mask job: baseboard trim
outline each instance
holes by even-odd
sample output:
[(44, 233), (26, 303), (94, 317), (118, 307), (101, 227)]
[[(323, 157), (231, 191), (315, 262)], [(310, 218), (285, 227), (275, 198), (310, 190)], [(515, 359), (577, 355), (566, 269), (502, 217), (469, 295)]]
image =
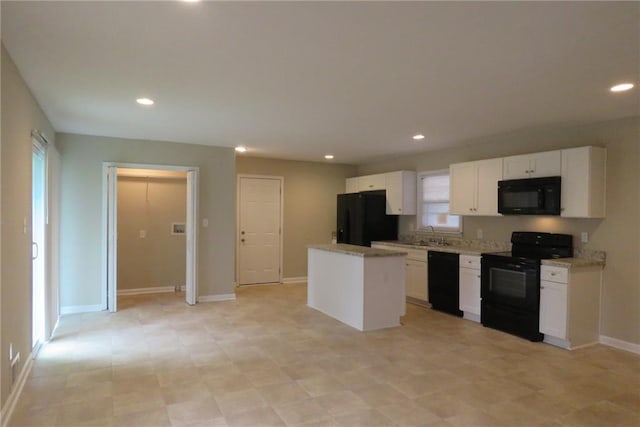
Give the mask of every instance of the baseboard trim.
[[(118, 296), (123, 295), (140, 295), (145, 294), (164, 293), (168, 293), (175, 292), (175, 286), (163, 286), (161, 287), (152, 287), (129, 289), (118, 289), (117, 294)], [(180, 286), (180, 291), (184, 291), (186, 286)]]
[(284, 284), (288, 284), (307, 283), (308, 278), (306, 277), (308, 276), (298, 276), (300, 277), (296, 277), (282, 278), (282, 283)]
[(600, 334), (599, 341), (600, 343), (606, 345), (623, 350), (631, 352), (636, 354), (640, 354), (640, 344), (637, 344), (606, 336)]
[(68, 306), (64, 306), (60, 308), (60, 313), (61, 315), (81, 313), (92, 312), (102, 311), (106, 309), (102, 304), (95, 304), (97, 305)]
[(24, 386), (33, 366), (34, 355), (33, 353), (28, 356), (15, 384), (9, 395), (1, 412), (0, 417), (2, 421), (2, 427), (8, 427), (12, 415), (21, 394), (23, 390)]
[(227, 301), (236, 300), (236, 295), (237, 294), (234, 293), (230, 294), (221, 294), (211, 295), (199, 296), (197, 299), (198, 302), (216, 302)]

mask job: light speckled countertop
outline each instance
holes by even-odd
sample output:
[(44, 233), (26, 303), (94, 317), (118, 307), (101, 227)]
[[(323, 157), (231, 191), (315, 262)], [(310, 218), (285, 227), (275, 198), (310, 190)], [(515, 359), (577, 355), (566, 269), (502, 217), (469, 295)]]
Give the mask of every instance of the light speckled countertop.
[(410, 244), (397, 241), (378, 241), (371, 243), (385, 244), (383, 245), (396, 246), (402, 248), (410, 249), (427, 250), (445, 252), (462, 254), (467, 255), (479, 255), (482, 253), (490, 252), (493, 250), (483, 247), (470, 245), (468, 246), (461, 246), (453, 244), (449, 244), (445, 246), (437, 245), (428, 245), (430, 244), (422, 245)]
[(391, 251), (383, 249), (379, 249), (361, 246), (346, 244), (342, 244), (317, 244), (308, 246), (309, 249), (318, 249), (333, 252), (335, 252), (362, 257), (378, 257), (401, 256), (407, 256), (406, 252)]
[(575, 268), (595, 266), (599, 266), (604, 267), (605, 263), (604, 260), (597, 259), (593, 258), (567, 258), (549, 259), (541, 260), (541, 264), (545, 265), (568, 268)]
[[(499, 242), (489, 242), (486, 244), (470, 241), (463, 245), (457, 245), (453, 243), (446, 246), (417, 245), (399, 241), (377, 241), (376, 243), (403, 248), (412, 249), (437, 251), (455, 253), (466, 255), (480, 255), (483, 253), (500, 252), (510, 250), (500, 246)], [(575, 268), (595, 266), (605, 267), (605, 256), (603, 252), (597, 251), (591, 251), (580, 249), (575, 250), (577, 256), (570, 258), (549, 259), (541, 261), (542, 265), (547, 265), (568, 268)]]

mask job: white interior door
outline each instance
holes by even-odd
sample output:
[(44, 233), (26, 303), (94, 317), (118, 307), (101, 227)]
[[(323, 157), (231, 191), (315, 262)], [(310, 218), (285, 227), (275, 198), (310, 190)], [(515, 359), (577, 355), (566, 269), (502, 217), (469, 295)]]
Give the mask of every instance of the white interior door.
[(239, 204), (238, 255), (238, 281), (239, 285), (281, 282), (281, 248), (282, 178), (276, 177), (247, 177), (239, 176)]
[(107, 267), (106, 271), (107, 293), (107, 307), (110, 312), (117, 312), (117, 166), (106, 166), (107, 195)]
[(192, 305), (197, 303), (197, 260), (196, 256), (197, 238), (197, 205), (198, 183), (198, 171), (189, 171), (187, 174), (187, 202), (186, 233), (187, 246), (186, 251), (186, 281), (185, 285), (186, 291), (186, 303)]

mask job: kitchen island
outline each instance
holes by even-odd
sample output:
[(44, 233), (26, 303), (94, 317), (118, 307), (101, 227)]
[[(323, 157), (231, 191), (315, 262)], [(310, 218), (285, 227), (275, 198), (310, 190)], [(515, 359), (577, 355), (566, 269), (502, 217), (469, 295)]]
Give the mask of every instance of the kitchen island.
[(405, 261), (406, 253), (345, 244), (325, 244), (308, 246), (308, 282), (307, 305), (361, 331), (367, 331), (392, 327), (400, 325), (400, 317), (405, 314)]

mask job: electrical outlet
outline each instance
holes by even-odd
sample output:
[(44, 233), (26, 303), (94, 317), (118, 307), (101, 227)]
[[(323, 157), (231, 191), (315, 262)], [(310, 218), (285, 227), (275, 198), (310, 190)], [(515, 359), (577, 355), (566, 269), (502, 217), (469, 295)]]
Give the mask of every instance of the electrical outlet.
[(139, 233), (139, 237), (142, 238), (146, 238), (147, 234), (146, 230), (140, 230)]
[(483, 230), (481, 229), (477, 229), (476, 235), (477, 239), (483, 239)]
[(587, 231), (581, 233), (581, 242), (584, 243), (588, 243), (589, 239), (589, 235)]
[(205, 218), (202, 220), (202, 224), (203, 228), (207, 228), (209, 224), (209, 222), (207, 218)]

